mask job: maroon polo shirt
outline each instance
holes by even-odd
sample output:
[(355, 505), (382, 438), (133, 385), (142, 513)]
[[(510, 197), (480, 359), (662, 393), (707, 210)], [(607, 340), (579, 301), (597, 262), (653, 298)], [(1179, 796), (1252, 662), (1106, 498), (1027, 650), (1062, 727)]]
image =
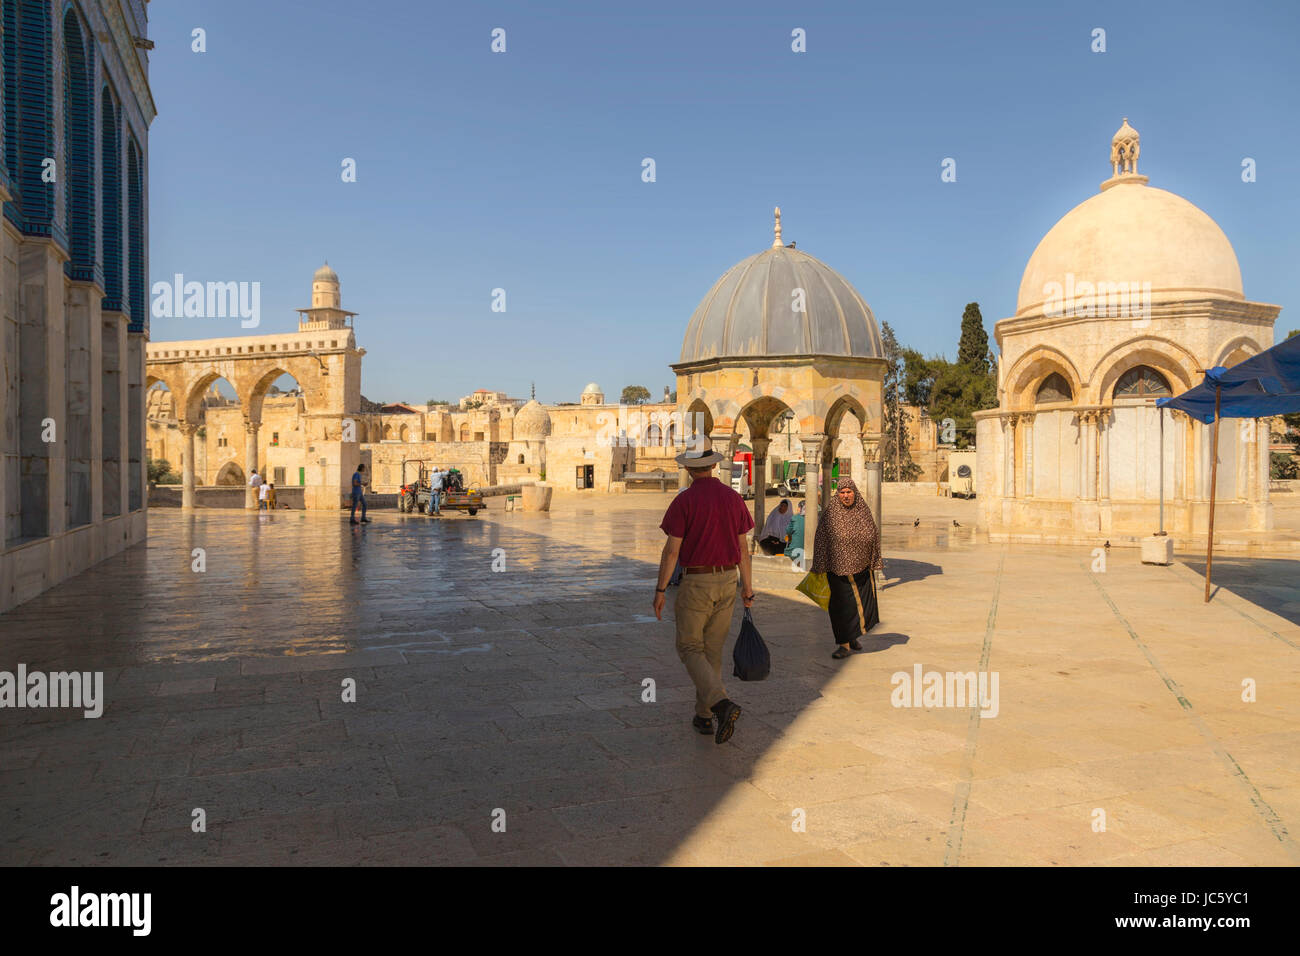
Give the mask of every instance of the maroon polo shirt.
[(685, 566), (717, 566), (738, 564), (740, 557), (738, 537), (755, 526), (741, 495), (712, 476), (695, 478), (686, 489), (678, 493), (668, 508), (660, 526), (668, 536), (681, 538), (680, 561)]

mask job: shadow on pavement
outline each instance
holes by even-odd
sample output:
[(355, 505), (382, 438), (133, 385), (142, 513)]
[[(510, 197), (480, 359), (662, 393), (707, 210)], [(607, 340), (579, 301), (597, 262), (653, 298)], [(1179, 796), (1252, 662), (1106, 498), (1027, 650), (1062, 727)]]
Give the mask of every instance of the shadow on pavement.
[[(1300, 561), (1294, 559), (1223, 556), (1216, 555), (1213, 562), (1211, 602), (1216, 598), (1220, 588), (1230, 591), (1259, 607), (1285, 618), (1293, 624), (1300, 625)], [(1206, 567), (1204, 558), (1176, 558), (1203, 579)]]

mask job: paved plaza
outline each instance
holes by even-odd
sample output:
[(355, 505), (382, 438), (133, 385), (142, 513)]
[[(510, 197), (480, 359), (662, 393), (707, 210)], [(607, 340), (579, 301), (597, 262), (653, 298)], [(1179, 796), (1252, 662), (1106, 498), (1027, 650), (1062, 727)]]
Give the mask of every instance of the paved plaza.
[[(723, 675), (744, 712), (728, 745), (691, 732), (693, 690), (674, 652), (670, 602), (662, 623), (650, 611), (666, 495), (650, 493), (571, 504), (558, 499), (553, 513), (500, 512), (436, 520), (373, 510), (369, 527), (321, 513), (152, 510), (149, 539), (3, 615), (3, 669), (105, 671), (104, 716), (85, 720), (79, 710), (0, 709), (0, 864), (294, 864), (1295, 865), (1300, 858), (1300, 576), (1287, 556), (1217, 556), (1215, 600), (1202, 604), (1204, 556), (1185, 555), (1170, 568), (1140, 565), (1136, 550), (1112, 548), (1098, 573), (1090, 549), (991, 545), (975, 537), (973, 502), (887, 496), (881, 624), (852, 659), (836, 662), (826, 614), (792, 589), (801, 576), (768, 561), (756, 566), (755, 620), (773, 654), (772, 678), (748, 685)], [(996, 715), (964, 706), (899, 706), (893, 675), (922, 672), (996, 672)], [(343, 701), (344, 679), (356, 680), (356, 702)], [(207, 831), (190, 826), (201, 807)]]

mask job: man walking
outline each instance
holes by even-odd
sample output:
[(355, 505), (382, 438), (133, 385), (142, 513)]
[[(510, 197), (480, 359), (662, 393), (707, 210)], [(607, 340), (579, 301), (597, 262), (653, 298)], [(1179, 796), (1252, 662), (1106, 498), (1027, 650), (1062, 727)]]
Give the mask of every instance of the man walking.
[(352, 477), (351, 484), (351, 515), (350, 524), (354, 525), (359, 523), (356, 517), (356, 510), (359, 502), (362, 512), (361, 522), (370, 523), (366, 515), (366, 504), (363, 492), (364, 472), (366, 467), (363, 462), (357, 468)]
[(727, 697), (721, 678), (722, 652), (730, 626), (736, 595), (737, 567), (739, 571), (744, 607), (752, 607), (753, 597), (751, 560), (746, 538), (754, 523), (740, 495), (712, 475), (714, 465), (724, 457), (712, 451), (687, 451), (675, 459), (689, 473), (691, 485), (673, 499), (660, 526), (669, 538), (662, 552), (653, 607), (657, 618), (662, 620), (666, 589), (679, 557), (684, 569), (675, 603), (676, 650), (697, 690), (694, 730), (702, 734), (714, 733), (714, 718), (717, 722), (714, 742), (721, 744), (731, 738), (741, 708)]
[(270, 500), (271, 487), (267, 482), (262, 482), (258, 488), (259, 506), (259, 511), (267, 511)]

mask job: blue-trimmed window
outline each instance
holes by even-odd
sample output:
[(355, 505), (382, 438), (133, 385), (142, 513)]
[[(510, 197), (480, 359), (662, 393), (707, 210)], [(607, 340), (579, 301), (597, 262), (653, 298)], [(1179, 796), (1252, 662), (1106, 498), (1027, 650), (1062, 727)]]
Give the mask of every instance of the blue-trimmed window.
[(94, 74), (94, 49), (75, 9), (68, 6), (63, 19), (64, 58), (63, 62), (64, 156), (60, 172), (65, 184), (65, 219), (70, 259), (65, 265), (65, 272), (73, 279), (88, 281), (96, 279), (93, 86), (91, 78)]
[(49, 0), (11, 0), (6, 6), (6, 54), (13, 43), (12, 61), (14, 69), (6, 74), (6, 83), (13, 83), (6, 100), (6, 108), (13, 107), (15, 121), (9, 124), (7, 144), (12, 144), (11, 187), (17, 201), (6, 205), (6, 215), (27, 234), (65, 240), (53, 226), (55, 184), (43, 181), (44, 160), (53, 158), (52, 14)]
[(105, 296), (102, 302), (102, 310), (120, 312), (123, 308), (123, 232), (121, 152), (118, 112), (114, 96), (106, 85), (101, 93), (101, 155), (103, 202), (102, 220), (103, 232), (103, 263)]
[(144, 237), (144, 225), (143, 160), (133, 136), (128, 141), (127, 199), (128, 301), (130, 318), (129, 332), (146, 332), (148, 328), (148, 299), (146, 289), (146, 271)]

